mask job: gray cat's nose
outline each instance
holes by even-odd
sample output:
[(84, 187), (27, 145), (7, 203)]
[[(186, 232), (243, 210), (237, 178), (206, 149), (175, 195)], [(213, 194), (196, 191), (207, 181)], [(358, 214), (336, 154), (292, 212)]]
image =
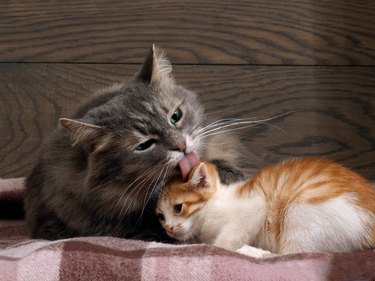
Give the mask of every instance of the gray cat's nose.
[(186, 143), (185, 142), (181, 142), (178, 146), (179, 150), (182, 152), (184, 152), (186, 149)]
[(185, 152), (186, 148), (186, 143), (187, 142), (183, 141), (178, 144), (176, 144), (178, 145), (171, 150), (177, 151), (184, 152)]

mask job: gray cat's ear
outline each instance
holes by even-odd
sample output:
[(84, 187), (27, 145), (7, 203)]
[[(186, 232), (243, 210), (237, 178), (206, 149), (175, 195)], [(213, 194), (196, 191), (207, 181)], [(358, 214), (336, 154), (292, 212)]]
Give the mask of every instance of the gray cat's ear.
[(77, 120), (65, 118), (61, 118), (59, 121), (62, 127), (66, 129), (70, 134), (73, 142), (73, 146), (77, 144), (81, 145), (91, 152), (104, 134), (103, 129), (99, 126), (94, 125)]
[(160, 82), (166, 79), (170, 79), (173, 80), (171, 73), (172, 71), (172, 65), (161, 50), (159, 49), (153, 44), (140, 70), (136, 75), (136, 79), (140, 80), (147, 83), (156, 82)]
[(189, 180), (190, 184), (191, 183), (194, 188), (205, 188), (210, 187), (211, 183), (210, 175), (209, 174), (207, 170), (207, 166), (202, 161), (193, 171), (193, 173)]

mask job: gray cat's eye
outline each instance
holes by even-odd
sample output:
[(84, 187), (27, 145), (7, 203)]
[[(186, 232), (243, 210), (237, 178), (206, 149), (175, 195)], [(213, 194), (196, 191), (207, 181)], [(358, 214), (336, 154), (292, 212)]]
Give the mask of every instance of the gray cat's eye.
[(139, 151), (143, 151), (148, 149), (149, 148), (155, 143), (158, 141), (155, 139), (150, 139), (138, 145), (135, 149), (135, 150)]
[(170, 118), (170, 122), (173, 124), (176, 124), (182, 117), (182, 110), (181, 112), (180, 108), (176, 108), (178, 109), (172, 114)]

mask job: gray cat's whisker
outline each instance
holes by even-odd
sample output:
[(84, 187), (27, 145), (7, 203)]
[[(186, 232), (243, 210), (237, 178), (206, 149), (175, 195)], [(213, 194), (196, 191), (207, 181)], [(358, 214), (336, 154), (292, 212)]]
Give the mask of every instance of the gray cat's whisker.
[(267, 122), (261, 122), (261, 124), (265, 124), (266, 125), (274, 128), (277, 129), (286, 135), (289, 136), (288, 132), (277, 126), (269, 123)]
[(160, 172), (159, 170), (156, 178), (152, 180), (150, 184), (151, 188), (148, 188), (146, 192), (146, 194), (149, 193), (149, 195), (144, 197), (142, 213), (143, 214), (144, 209), (151, 197), (154, 192), (155, 189), (157, 185), (157, 183), (162, 184), (163, 184), (161, 180), (159, 183), (159, 180), (162, 174), (166, 171), (167, 167), (163, 167)]
[(204, 131), (205, 129), (209, 129), (213, 127), (220, 126), (220, 124), (225, 124), (225, 123), (229, 124), (233, 124), (237, 122), (267, 122), (284, 116), (293, 113), (297, 111), (289, 111), (272, 117), (258, 120), (253, 120), (257, 117), (241, 118), (227, 118), (218, 120), (208, 125), (200, 130), (200, 131)]
[(208, 133), (214, 132), (220, 130), (224, 128), (240, 125), (249, 124), (255, 124), (259, 122), (257, 121), (243, 121), (241, 122), (235, 122), (231, 123), (229, 122), (221, 124), (220, 123), (220, 128), (219, 126), (214, 128), (209, 128), (211, 129), (205, 131), (200, 135), (210, 134)]
[(231, 107), (225, 106), (225, 108), (222, 108), (208, 112), (205, 112), (204, 115), (205, 117), (214, 115), (215, 116), (222, 116), (224, 112), (225, 113), (228, 109), (229, 112), (231, 109)]
[[(155, 189), (160, 187), (160, 185), (164, 186), (166, 183), (166, 178), (170, 171), (171, 167), (169, 166), (165, 166), (160, 173), (157, 181), (155, 181), (155, 184), (154, 184), (150, 194), (150, 196), (145, 205), (146, 206), (151, 197), (151, 195), (155, 193)], [(160, 175), (162, 176), (160, 181), (159, 182)], [(160, 184), (157, 184), (158, 183)]]
[[(143, 217), (144, 211), (153, 193), (156, 186), (159, 182), (159, 179), (161, 175), (165, 170), (166, 169), (164, 166), (158, 174), (157, 177), (152, 180), (150, 184), (151, 188), (148, 188), (144, 197), (142, 211), (141, 209), (141, 213), (135, 225), (137, 228), (141, 220), (142, 215)], [(148, 195), (146, 194), (149, 193)]]
[[(136, 178), (133, 182), (129, 184), (128, 188), (123, 190), (118, 198), (118, 199), (114, 205), (115, 205), (114, 210), (116, 210), (117, 205), (120, 203), (125, 195), (128, 197), (133, 196), (134, 191), (135, 192), (138, 192), (134, 195), (138, 195), (137, 194), (140, 190), (140, 189), (135, 188), (138, 187), (140, 183), (141, 184), (148, 178), (150, 174), (154, 169), (154, 167), (151, 167)], [(141, 179), (143, 180), (140, 182), (133, 188), (133, 185)], [(131, 189), (130, 191), (129, 193), (129, 189)]]
[[(276, 116), (264, 119), (258, 120), (250, 120), (255, 118), (247, 118), (243, 119), (237, 118), (224, 119), (216, 121), (216, 125), (214, 121), (212, 126), (206, 126), (204, 132), (199, 135), (203, 136), (207, 135), (211, 135), (212, 132), (218, 131), (228, 127), (241, 125), (250, 124), (266, 124), (270, 126), (274, 127), (278, 129), (284, 133), (288, 135), (287, 132), (278, 127), (274, 125), (269, 124), (268, 121), (281, 117), (294, 112), (295, 111), (290, 111)], [(247, 128), (245, 127), (240, 127), (243, 128)], [(222, 131), (225, 132), (229, 132), (227, 131)]]
[[(260, 122), (265, 123), (281, 117), (297, 112), (298, 111), (289, 111), (284, 113), (283, 113), (272, 117), (258, 120), (253, 120), (256, 122)], [(231, 118), (231, 120), (240, 122), (248, 120), (248, 118), (243, 119), (239, 118)], [(251, 117), (250, 119), (252, 119)]]
[[(135, 188), (130, 191), (128, 189), (124, 189), (120, 192), (120, 196), (118, 196), (118, 199), (113, 204), (113, 208), (110, 220), (111, 222), (113, 219), (114, 213), (115, 213), (119, 204), (120, 203), (121, 203), (124, 197), (125, 196), (129, 197), (131, 196), (134, 191), (135, 193), (136, 188)], [(142, 178), (146, 178), (146, 175), (150, 173), (153, 169), (152, 167), (144, 172), (132, 182), (129, 186), (130, 187), (136, 182)], [(122, 206), (120, 213), (122, 213), (124, 206)], [(130, 208), (130, 207), (131, 206), (127, 207)]]
[[(155, 186), (154, 187), (154, 182), (158, 182), (159, 178), (160, 178), (160, 174), (162, 173), (164, 169), (169, 168), (165, 165), (158, 165), (154, 170), (152, 174), (149, 174), (147, 179), (144, 180), (146, 181), (151, 180), (151, 181), (148, 186), (149, 186), (149, 188), (145, 189), (145, 194), (147, 194), (150, 190), (150, 194), (152, 194), (154, 190)], [(155, 174), (158, 174), (158, 176), (156, 179), (154, 178)], [(135, 188), (135, 190), (141, 190), (136, 188)], [(159, 169), (161, 166), (161, 170)], [(150, 187), (151, 185), (152, 187), (151, 189)], [(158, 183), (162, 184), (161, 182)], [(146, 201), (145, 199), (144, 201)], [(138, 188), (138, 185), (137, 186)]]
[(220, 119), (211, 123), (204, 127), (198, 130), (198, 132), (206, 131), (207, 130), (215, 127), (220, 126), (224, 124), (230, 124), (234, 122), (232, 121), (250, 121), (255, 119), (255, 117), (251, 117), (253, 118), (248, 118), (238, 119), (230, 118)]
[[(156, 169), (150, 168), (147, 172), (142, 174), (143, 175), (143, 179), (135, 186), (134, 186), (130, 192), (126, 194), (128, 198), (129, 197), (137, 197), (137, 196), (140, 192), (144, 192), (143, 188), (136, 188), (138, 187), (142, 184), (146, 182), (152, 178), (158, 170)], [(125, 207), (124, 204), (121, 208), (120, 213), (120, 218), (123, 218), (132, 208), (133, 207), (129, 204), (125, 210), (124, 207)], [(121, 199), (120, 198), (118, 202), (120, 202)], [(147, 193), (147, 188), (146, 191)]]
[[(257, 126), (258, 125), (265, 125), (276, 128), (277, 129), (283, 133), (289, 136), (289, 135), (286, 131), (279, 127), (275, 125), (267, 123), (268, 122), (258, 122), (251, 125), (245, 126), (240, 127), (226, 130), (221, 131), (217, 131), (217, 130), (203, 134), (200, 135), (201, 138), (204, 139), (210, 136), (233, 131)], [(216, 143), (216, 144), (211, 142), (210, 145), (221, 145), (224, 143)], [(222, 129), (226, 127), (231, 127), (229, 126), (223, 126), (223, 127), (219, 129)], [(237, 123), (236, 125), (238, 125)], [(203, 142), (202, 144), (204, 144)]]
[[(256, 121), (253, 123), (257, 125), (260, 124), (264, 124), (275, 128), (279, 130), (287, 135), (289, 134), (284, 130), (277, 126), (264, 121)], [(233, 127), (235, 125), (244, 125), (248, 123), (246, 122), (236, 122), (238, 123), (233, 123)], [(223, 126), (223, 128), (225, 127), (229, 127), (229, 125), (225, 126)], [(249, 124), (251, 124), (250, 122)]]
[[(131, 192), (131, 193), (135, 192), (132, 197), (136, 197), (142, 192), (147, 193), (149, 189), (150, 188), (137, 188), (140, 186), (144, 183), (146, 183), (151, 179), (158, 173), (158, 169), (155, 169), (151, 170), (150, 168), (151, 172), (149, 174), (144, 176), (143, 180), (136, 185), (137, 186), (134, 186)], [(130, 210), (130, 206), (126, 209), (125, 214)], [(130, 197), (129, 195), (128, 197)]]
[(199, 132), (205, 131), (205, 130), (215, 126), (219, 125), (223, 122), (228, 121), (225, 119), (222, 119), (215, 121), (202, 128), (196, 131)]
[[(258, 120), (254, 120), (257, 121), (265, 122), (269, 121), (285, 116), (289, 114), (291, 114), (296, 112), (298, 111), (287, 111), (289, 112), (285, 112), (278, 115), (263, 119)], [(256, 117), (251, 117), (249, 118), (228, 118), (228, 119), (236, 121), (251, 120), (252, 120)]]
[(225, 144), (230, 144), (230, 142), (200, 142), (200, 144), (205, 146), (205, 147), (213, 145), (215, 146), (219, 146)]
[[(139, 176), (131, 183), (130, 184), (128, 187), (129, 189), (132, 188), (133, 185), (137, 182), (142, 179), (143, 181), (148, 173), (155, 169), (153, 167), (147, 170)], [(135, 190), (134, 188), (133, 190)]]
[(204, 133), (212, 130), (216, 130), (219, 128), (220, 128), (225, 125), (228, 126), (232, 126), (242, 124), (247, 124), (260, 122), (268, 120), (269, 119), (259, 120), (253, 120), (256, 118), (254, 117), (250, 118), (241, 118), (243, 119), (237, 118), (229, 118), (218, 120), (212, 123), (201, 130), (198, 132), (204, 132)]
[(229, 132), (243, 129), (253, 127), (254, 127), (258, 124), (250, 124), (252, 125), (244, 126), (236, 128), (229, 129), (217, 132), (215, 132), (202, 136), (203, 139), (211, 136), (220, 134)]
[[(212, 129), (206, 131), (200, 134), (200, 136), (212, 135), (210, 134), (216, 132), (217, 132), (229, 127), (234, 127), (240, 125), (246, 125), (250, 124), (255, 126), (256, 125), (261, 123), (263, 122), (257, 121), (248, 121), (244, 122), (238, 122), (226, 124), (224, 124), (220, 127), (219, 127)], [(245, 128), (247, 127), (242, 127)]]
[[(152, 187), (150, 190), (150, 193), (147, 200), (144, 203), (144, 205), (141, 213), (142, 215), (139, 217), (141, 218), (147, 205), (149, 202), (149, 201), (154, 193), (156, 188), (160, 185), (165, 185), (165, 182), (167, 175), (170, 171), (171, 167), (167, 165), (164, 167), (163, 167), (156, 180), (154, 180), (152, 184), (151, 183)], [(162, 174), (162, 177), (160, 182), (159, 179)], [(136, 225), (138, 225), (138, 221), (140, 221), (140, 219), (139, 218)]]

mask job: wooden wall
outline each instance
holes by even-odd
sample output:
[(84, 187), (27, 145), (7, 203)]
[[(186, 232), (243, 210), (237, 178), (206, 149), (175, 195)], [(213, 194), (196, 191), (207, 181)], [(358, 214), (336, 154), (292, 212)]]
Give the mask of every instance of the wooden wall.
[(174, 65), (174, 71), (177, 81), (198, 93), (208, 112), (219, 111), (225, 116), (266, 118), (290, 111), (295, 112), (273, 121), (271, 125), (248, 129), (243, 134), (249, 150), (259, 155), (270, 155), (276, 159), (299, 155), (317, 155), (336, 160), (356, 170), (370, 179), (375, 180), (375, 0), (348, 1), (344, 0), (267, 0), (231, 1), (204, 0), (196, 1), (142, 1), (70, 0), (66, 1), (8, 0), (0, 2), (0, 177), (12, 177), (25, 176), (34, 164), (43, 138), (56, 126), (58, 118), (68, 116), (78, 102), (97, 89), (117, 81), (129, 79), (139, 67), (150, 46), (154, 43), (163, 48)]

